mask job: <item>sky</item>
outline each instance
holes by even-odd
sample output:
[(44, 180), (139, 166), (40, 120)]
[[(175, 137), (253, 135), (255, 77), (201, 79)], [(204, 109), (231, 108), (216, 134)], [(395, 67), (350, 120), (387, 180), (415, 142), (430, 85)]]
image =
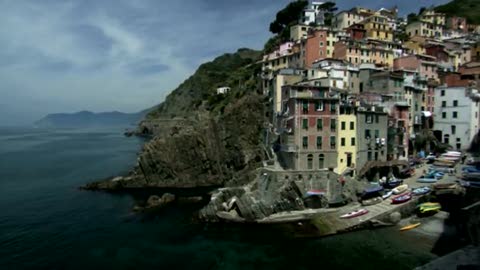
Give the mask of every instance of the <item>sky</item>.
[[(96, 112), (111, 111), (136, 112), (160, 103), (170, 91), (193, 73), (199, 65), (224, 53), (233, 52), (242, 47), (260, 49), (271, 35), (268, 31), (268, 25), (274, 19), (276, 12), (285, 6), (290, 0), (40, 0), (0, 0), (0, 125), (22, 125), (29, 124), (49, 113), (72, 112), (87, 110)], [(419, 7), (449, 2), (445, 0), (394, 1), (376, 0), (340, 1), (336, 2), (340, 10), (356, 6), (375, 8), (398, 6), (402, 14), (418, 11)]]

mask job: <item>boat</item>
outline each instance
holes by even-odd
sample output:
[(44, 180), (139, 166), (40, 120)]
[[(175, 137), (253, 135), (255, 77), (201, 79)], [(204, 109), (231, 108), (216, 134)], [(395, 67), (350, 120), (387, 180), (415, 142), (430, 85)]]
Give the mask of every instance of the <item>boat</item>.
[(433, 189), (437, 190), (448, 189), (454, 189), (458, 186), (457, 185), (456, 183), (436, 183), (434, 184), (433, 185)]
[(408, 190), (408, 185), (406, 184), (402, 185), (401, 185), (397, 187), (392, 190), (392, 193), (396, 195), (400, 194)]
[(391, 190), (387, 192), (383, 195), (382, 194), (382, 199), (384, 199), (384, 200), (390, 197), (393, 193)]
[(360, 210), (353, 211), (349, 213), (345, 214), (339, 217), (342, 218), (352, 218), (364, 215), (368, 213), (369, 211), (365, 209), (358, 209)]
[(361, 204), (365, 206), (368, 206), (380, 203), (384, 200), (380, 197), (376, 197), (374, 198), (369, 199), (365, 200), (362, 200)]
[(420, 213), (425, 214), (423, 213), (435, 212), (439, 212), (437, 211), (441, 210), (441, 205), (438, 203), (423, 203), (417, 206), (417, 207)]
[(432, 190), (429, 187), (425, 186), (417, 188), (416, 188), (412, 190), (412, 194), (415, 195), (423, 195), (428, 193)]
[(326, 193), (326, 191), (324, 190), (313, 189), (308, 191), (307, 190), (307, 195), (313, 196), (316, 195), (325, 195)]
[(438, 180), (437, 176), (434, 174), (426, 174), (428, 175), (424, 175), (417, 179), (417, 182), (420, 183), (436, 183)]
[(397, 196), (393, 198), (392, 199), (392, 204), (400, 204), (408, 201), (413, 198), (412, 197), (411, 193), (408, 193), (404, 194)]
[(408, 225), (401, 228), (400, 227), (400, 231), (404, 231), (413, 229), (421, 225), (421, 223), (416, 223), (414, 224)]
[(394, 177), (389, 178), (384, 184), (384, 187), (387, 188), (392, 189), (397, 187), (402, 184), (403, 184), (403, 180), (402, 179), (398, 179)]

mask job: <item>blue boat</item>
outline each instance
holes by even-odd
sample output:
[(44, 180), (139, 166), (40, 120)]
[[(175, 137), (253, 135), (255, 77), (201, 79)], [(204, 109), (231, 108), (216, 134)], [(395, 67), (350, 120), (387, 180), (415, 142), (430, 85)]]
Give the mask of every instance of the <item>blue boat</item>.
[(429, 174), (431, 175), (427, 175), (421, 176), (418, 180), (417, 178), (417, 182), (422, 183), (435, 183), (439, 180), (438, 179), (435, 175)]
[(423, 195), (428, 193), (432, 190), (429, 187), (425, 186), (417, 188), (416, 188), (412, 190), (412, 194), (415, 195)]

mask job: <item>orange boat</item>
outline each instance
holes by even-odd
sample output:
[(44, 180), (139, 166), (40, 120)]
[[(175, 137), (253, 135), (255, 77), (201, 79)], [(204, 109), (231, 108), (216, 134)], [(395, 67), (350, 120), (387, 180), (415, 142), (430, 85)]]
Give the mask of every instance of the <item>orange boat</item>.
[(413, 224), (405, 226), (401, 228), (400, 227), (400, 231), (404, 231), (413, 229), (421, 225), (421, 223), (415, 223), (417, 224)]

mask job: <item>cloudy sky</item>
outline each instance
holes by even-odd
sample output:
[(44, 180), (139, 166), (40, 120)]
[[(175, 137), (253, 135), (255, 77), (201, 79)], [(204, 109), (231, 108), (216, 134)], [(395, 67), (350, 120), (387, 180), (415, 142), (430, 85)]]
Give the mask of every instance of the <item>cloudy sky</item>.
[[(261, 48), (269, 36), (268, 25), (278, 10), (285, 6), (289, 0), (0, 0), (0, 125), (17, 125), (28, 124), (48, 113), (61, 112), (74, 112), (82, 110), (135, 112), (159, 103), (163, 100), (167, 93), (195, 71), (198, 65), (226, 52), (233, 52), (239, 47)], [(448, 2), (444, 0), (393, 1), (379, 0), (336, 1), (341, 10), (354, 5), (362, 5), (373, 8), (390, 7), (397, 3), (402, 13), (417, 11), (418, 7)]]

